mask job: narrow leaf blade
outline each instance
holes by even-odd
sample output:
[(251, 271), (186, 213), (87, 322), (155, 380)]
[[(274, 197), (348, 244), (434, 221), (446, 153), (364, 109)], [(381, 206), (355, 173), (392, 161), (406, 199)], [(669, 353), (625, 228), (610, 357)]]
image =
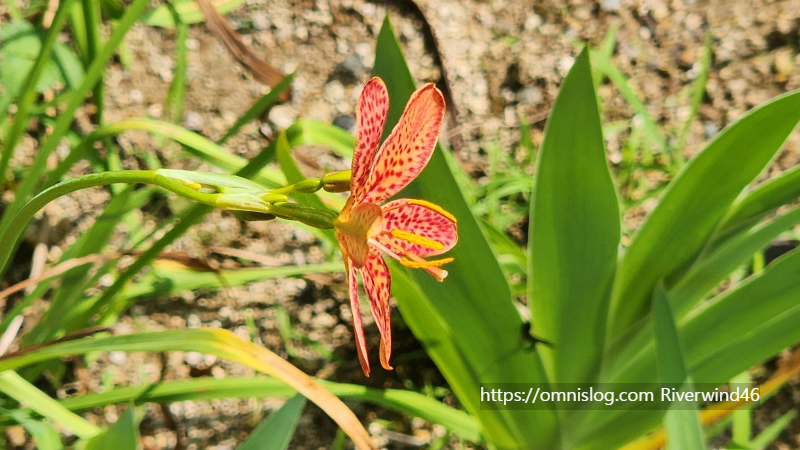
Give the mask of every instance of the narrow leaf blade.
[(286, 450), (288, 447), (306, 403), (306, 399), (300, 395), (296, 395), (289, 400), (279, 409), (271, 414), (268, 418), (258, 425), (248, 437), (238, 448), (238, 450)]
[(775, 99), (754, 110), (725, 130), (688, 164), (666, 190), (659, 204), (636, 234), (620, 263), (612, 298), (609, 334), (613, 337), (619, 335), (632, 324), (648, 313), (650, 295), (657, 281), (663, 278), (668, 286), (675, 280), (671, 279), (700, 253), (711, 235), (736, 198), (758, 175), (772, 159), (800, 120), (800, 92), (794, 92)]

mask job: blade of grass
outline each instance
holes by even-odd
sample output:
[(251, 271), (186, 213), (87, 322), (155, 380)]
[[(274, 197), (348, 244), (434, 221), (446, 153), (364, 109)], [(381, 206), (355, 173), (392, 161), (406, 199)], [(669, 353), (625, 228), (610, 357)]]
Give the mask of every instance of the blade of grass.
[(306, 145), (321, 145), (329, 147), (341, 156), (345, 158), (352, 158), (353, 154), (353, 149), (355, 144), (354, 137), (345, 131), (338, 127), (311, 119), (306, 119), (300, 118), (286, 130), (286, 135), (291, 147)]
[[(158, 403), (163, 404), (184, 401), (193, 401), (229, 398), (274, 397), (291, 397), (296, 391), (278, 379), (261, 377), (251, 378), (230, 378), (222, 379), (200, 378), (185, 380), (168, 381), (153, 385), (123, 387), (96, 394), (91, 394), (60, 400), (63, 406), (74, 412), (86, 411), (105, 405), (132, 402), (138, 405), (149, 403)], [(466, 413), (446, 405), (434, 399), (412, 391), (393, 389), (374, 389), (359, 385), (329, 382), (320, 380), (321, 385), (335, 395), (344, 399), (361, 401), (381, 406), (409, 416), (419, 417), (429, 422), (439, 424), (456, 434), (473, 442), (482, 442), (479, 424)]]
[(605, 76), (616, 86), (620, 93), (636, 114), (642, 118), (647, 135), (655, 142), (659, 151), (663, 153), (668, 149), (666, 140), (663, 136), (657, 124), (648, 114), (646, 106), (633, 91), (630, 86), (629, 81), (623, 72), (617, 68), (605, 54), (596, 50), (591, 52), (591, 58), (595, 67), (601, 75)]
[(20, 376), (13, 370), (0, 371), (0, 391), (41, 415), (67, 428), (78, 437), (87, 438), (95, 436), (101, 432), (99, 428), (66, 408)]
[[(731, 413), (732, 423), (732, 434), (731, 443), (736, 444), (745, 448), (750, 447), (750, 442), (752, 434), (752, 420), (751, 411), (747, 409), (741, 409)], [(731, 380), (731, 383), (738, 384), (745, 384), (749, 386), (752, 380), (746, 371)]]
[(710, 71), (712, 52), (712, 46), (713, 39), (710, 30), (706, 35), (703, 54), (700, 61), (700, 65), (694, 85), (690, 107), (690, 113), (685, 122), (680, 133), (676, 149), (675, 155), (682, 159), (682, 152), (692, 123), (697, 114), (706, 92), (706, 85)]
[[(293, 80), (294, 71), (285, 77), (266, 94), (260, 98), (241, 116), (237, 120), (225, 134), (217, 141), (217, 145), (221, 145), (231, 137), (238, 133), (242, 127), (261, 115), (277, 101), (282, 93), (286, 91), (290, 86)], [(296, 123), (291, 126), (296, 126)]]
[(246, 365), (258, 371), (278, 378), (315, 403), (333, 419), (351, 438), (359, 449), (374, 449), (368, 434), (354, 414), (337, 398), (301, 371), (270, 351), (239, 338), (230, 331), (218, 329), (194, 329), (160, 332), (143, 333), (64, 342), (42, 347), (35, 351), (17, 356), (9, 355), (0, 362), (0, 370), (10, 370), (55, 358), (78, 355), (94, 352), (123, 351), (127, 352), (140, 351), (152, 352), (175, 351), (196, 351), (202, 353), (212, 354), (230, 361)]
[(177, 25), (175, 42), (176, 48), (176, 58), (175, 69), (172, 81), (168, 90), (165, 106), (165, 116), (172, 122), (177, 124), (181, 123), (183, 116), (183, 110), (186, 87), (187, 59), (187, 51), (186, 42), (188, 34), (188, 25), (181, 22), (172, 2), (166, 4), (173, 16)]
[[(45, 69), (50, 63), (54, 46), (70, 12), (75, 0), (64, 0), (60, 4), (52, 24), (43, 41), (40, 52), (33, 66), (27, 76), (21, 91), (21, 96), (13, 122), (4, 136), (2, 149), (0, 149), (0, 185), (5, 183), (7, 169), (15, 148), (22, 136), (24, 129), (28, 124), (29, 112), (38, 94), (36, 86)], [(7, 110), (0, 110), (0, 124), (4, 121)]]
[(167, 260), (153, 263), (151, 272), (142, 279), (133, 284), (126, 289), (124, 295), (129, 300), (139, 298), (170, 295), (184, 292), (237, 286), (260, 280), (282, 277), (297, 277), (310, 274), (340, 272), (344, 270), (341, 262), (336, 262), (298, 266), (293, 266), (266, 268), (246, 268), (231, 270), (224, 270), (217, 273), (200, 271), (183, 266)]
[[(75, 90), (64, 110), (60, 114), (52, 132), (39, 149), (32, 164), (27, 171), (13, 201), (6, 209), (0, 221), (0, 235), (4, 235), (15, 215), (29, 199), (46, 168), (46, 162), (52, 152), (59, 144), (61, 139), (70, 128), (76, 111), (81, 106), (86, 95), (102, 76), (106, 63), (111, 57), (129, 29), (137, 20), (147, 5), (148, 0), (133, 0), (125, 14), (109, 38), (106, 44), (88, 69), (85, 77), (79, 88)], [(66, 0), (62, 5), (67, 4), (74, 0)], [(4, 269), (0, 273), (0, 277), (4, 274)]]
[[(87, 41), (87, 62), (91, 63), (97, 58), (102, 48), (100, 29), (102, 25), (100, 18), (100, 6), (99, 2), (91, 0), (81, 0), (81, 2)], [(92, 100), (96, 110), (94, 116), (96, 124), (103, 124), (104, 102), (104, 87), (103, 74), (101, 73), (92, 90)], [(87, 64), (87, 67), (91, 64)]]
[(762, 450), (769, 446), (772, 442), (776, 440), (783, 431), (786, 430), (797, 416), (797, 410), (793, 409), (784, 414), (777, 419), (763, 430), (762, 430), (760, 434), (751, 440), (749, 448), (753, 450)]
[(299, 421), (302, 412), (305, 407), (306, 402), (305, 398), (300, 395), (295, 395), (286, 402), (281, 408), (274, 412), (265, 420), (256, 427), (242, 444), (236, 450), (286, 450), (294, 433)]
[(44, 421), (34, 419), (29, 416), (26, 411), (18, 410), (14, 410), (8, 414), (17, 422), (22, 425), (31, 436), (38, 450), (61, 450), (64, 448), (60, 438), (59, 434), (52, 425)]

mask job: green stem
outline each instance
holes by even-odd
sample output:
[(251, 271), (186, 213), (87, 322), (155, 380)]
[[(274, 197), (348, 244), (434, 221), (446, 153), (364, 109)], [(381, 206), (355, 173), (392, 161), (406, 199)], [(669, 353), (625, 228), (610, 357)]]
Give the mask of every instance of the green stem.
[(4, 233), (0, 237), (0, 278), (5, 273), (12, 250), (16, 247), (17, 242), (29, 222), (38, 211), (50, 202), (62, 196), (85, 188), (116, 183), (153, 183), (155, 178), (155, 171), (127, 171), (123, 172), (110, 172), (91, 174), (78, 178), (62, 182), (43, 191), (28, 202), (14, 215)]
[[(92, 0), (82, 0), (83, 17), (86, 30), (87, 46), (87, 61), (94, 62), (102, 48), (100, 40), (100, 29), (99, 2)], [(95, 118), (96, 124), (101, 125), (103, 122), (103, 113), (104, 107), (103, 103), (104, 91), (104, 85), (102, 72), (92, 90), (93, 94), (92, 99), (96, 109)]]
[[(173, 242), (184, 234), (192, 226), (200, 222), (204, 217), (214, 209), (205, 205), (195, 204), (182, 211), (175, 225), (145, 251), (128, 267), (123, 271), (109, 288), (105, 290), (85, 316), (83, 322), (75, 321), (82, 326), (95, 314), (100, 314), (97, 323), (104, 323), (112, 317), (127, 308), (129, 302), (124, 300), (112, 306), (114, 299), (134, 276), (150, 264)], [(264, 149), (244, 167), (236, 172), (237, 176), (250, 179), (254, 177), (263, 167), (274, 159), (275, 153), (275, 147), (273, 143)]]
[(130, 171), (107, 172), (91, 174), (62, 182), (47, 189), (36, 196), (23, 206), (11, 221), (9, 227), (4, 234), (0, 236), (0, 278), (5, 271), (11, 254), (28, 223), (38, 211), (50, 202), (61, 196), (83, 189), (91, 187), (122, 183), (133, 184), (139, 183), (156, 185), (196, 202), (214, 206), (219, 198), (218, 194), (199, 192), (185, 185), (159, 174), (157, 170), (134, 170)]

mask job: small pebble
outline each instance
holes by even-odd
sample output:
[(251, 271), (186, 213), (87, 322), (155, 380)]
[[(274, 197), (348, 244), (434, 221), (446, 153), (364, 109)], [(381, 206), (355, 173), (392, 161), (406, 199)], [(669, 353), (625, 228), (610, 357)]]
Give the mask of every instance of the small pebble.
[(711, 121), (708, 121), (703, 124), (704, 131), (704, 135), (706, 139), (710, 139), (717, 135), (719, 130), (719, 126), (715, 122)]
[(348, 55), (336, 68), (334, 71), (333, 78), (338, 80), (347, 85), (354, 84), (363, 80), (366, 74), (366, 70), (362, 61), (357, 55)]
[(196, 112), (191, 111), (187, 113), (184, 119), (183, 124), (188, 129), (196, 131), (201, 131), (203, 127), (204, 121), (202, 116)]
[(602, 10), (609, 12), (613, 12), (618, 10), (622, 5), (621, 0), (601, 0), (600, 5)]
[(335, 117), (332, 123), (336, 126), (350, 133), (354, 133), (356, 124), (356, 120), (355, 116), (351, 115), (340, 115)]
[(285, 129), (292, 125), (297, 118), (297, 114), (290, 105), (279, 105), (272, 107), (268, 115), (269, 120), (279, 129)]

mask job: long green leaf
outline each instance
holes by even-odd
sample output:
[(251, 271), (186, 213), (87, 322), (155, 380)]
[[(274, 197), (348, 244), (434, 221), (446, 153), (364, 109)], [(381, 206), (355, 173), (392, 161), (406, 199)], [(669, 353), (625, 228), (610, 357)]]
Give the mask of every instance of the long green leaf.
[[(684, 355), (688, 371), (697, 383), (723, 384), (735, 376), (800, 341), (800, 282), (796, 275), (800, 270), (800, 251), (794, 251), (777, 260), (736, 289), (713, 299), (701, 309), (695, 310), (678, 324), (681, 341), (687, 343)], [(657, 424), (657, 418), (647, 411), (627, 412), (613, 411), (604, 416), (588, 415), (580, 433), (585, 446), (580, 448), (601, 450), (618, 446), (649, 430)], [(641, 351), (615, 358), (611, 375), (602, 382), (624, 383), (649, 383), (657, 376), (654, 342), (635, 345)]]
[(732, 207), (730, 211), (720, 225), (717, 235), (721, 238), (753, 225), (765, 216), (783, 205), (791, 202), (800, 197), (800, 166), (797, 166), (779, 176), (759, 184), (756, 188), (740, 197)]
[(299, 395), (296, 395), (290, 399), (279, 409), (273, 413), (265, 420), (255, 428), (245, 441), (236, 450), (286, 450), (288, 447), (306, 403), (305, 398)]
[(712, 383), (724, 382), (763, 360), (800, 341), (800, 329), (797, 324), (800, 319), (800, 279), (796, 276), (800, 271), (800, 251), (795, 250), (778, 259), (736, 289), (714, 299), (705, 307), (689, 315), (681, 327), (682, 340), (694, 343), (687, 350), (687, 359), (690, 363), (695, 380)]
[(766, 247), (769, 243), (783, 232), (800, 222), (800, 207), (796, 206), (771, 222), (745, 233), (738, 235), (730, 240), (693, 266), (676, 284), (670, 291), (670, 299), (678, 317), (682, 317), (718, 284), (731, 274), (736, 268), (746, 262), (752, 255)]
[(763, 450), (778, 437), (790, 425), (797, 415), (797, 410), (793, 409), (784, 414), (768, 426), (757, 436), (750, 441), (750, 450)]
[(241, 339), (229, 331), (218, 329), (191, 329), (160, 332), (142, 333), (63, 342), (39, 348), (35, 351), (16, 356), (7, 357), (0, 362), (0, 371), (11, 370), (39, 362), (61, 357), (97, 352), (122, 351), (127, 352), (140, 351), (153, 352), (176, 351), (195, 351), (214, 355), (252, 368), (260, 372), (276, 377), (292, 387), (319, 406), (346, 432), (360, 449), (373, 449), (368, 434), (354, 414), (338, 399), (301, 371), (272, 352), (255, 344)]
[[(117, 388), (106, 392), (69, 398), (61, 401), (63, 406), (73, 411), (79, 412), (110, 404), (133, 402), (138, 405), (150, 402), (157, 403), (168, 403), (192, 400), (205, 400), (226, 398), (277, 397), (288, 397), (294, 395), (296, 391), (276, 378), (256, 377), (258, 378), (227, 378), (223, 379), (203, 378), (163, 382), (159, 384)], [(319, 381), (321, 385), (335, 395), (345, 399), (358, 400), (382, 406), (413, 417), (419, 417), (429, 422), (439, 424), (463, 438), (475, 442), (482, 442), (480, 427), (474, 419), (464, 412), (447, 406), (436, 400), (412, 391), (389, 389), (384, 390), (369, 388), (359, 385)]]
[[(681, 383), (681, 392), (693, 392), (693, 384), (689, 375), (686, 370), (680, 340), (666, 294), (660, 285), (655, 291), (653, 299), (653, 317), (655, 334), (658, 374), (660, 383)], [(664, 417), (664, 426), (667, 436), (667, 450), (705, 450), (704, 437), (695, 402), (694, 408), (687, 408), (686, 401), (681, 404), (667, 406)]]
[(754, 110), (726, 129), (683, 169), (667, 189), (658, 205), (635, 235), (620, 263), (612, 297), (609, 336), (613, 338), (620, 335), (632, 324), (646, 315), (649, 309), (649, 297), (658, 279), (665, 278), (668, 288), (673, 281), (671, 278), (694, 259), (706, 244), (712, 233), (737, 197), (747, 185), (753, 181), (779, 150), (800, 119), (800, 91), (777, 98)]
[(168, 264), (154, 264), (151, 271), (141, 280), (131, 285), (125, 292), (126, 298), (131, 299), (146, 297), (170, 295), (178, 293), (198, 290), (237, 286), (256, 281), (279, 277), (290, 277), (319, 273), (342, 272), (343, 267), (341, 262), (335, 262), (302, 266), (292, 266), (268, 268), (249, 268), (214, 272), (200, 271), (178, 265)]
[(620, 220), (616, 193), (606, 160), (602, 130), (591, 74), (588, 49), (583, 49), (561, 86), (548, 121), (542, 146), (538, 157), (536, 182), (532, 197), (529, 252), (529, 300), (533, 329), (537, 336), (555, 343), (555, 349), (540, 346), (539, 351), (552, 381), (566, 383), (592, 382), (596, 380), (604, 345), (607, 314), (620, 237)]
[(41, 415), (69, 429), (77, 436), (84, 438), (96, 436), (101, 430), (96, 426), (70, 411), (24, 379), (12, 370), (0, 371), (0, 391)]
[[(429, 163), (417, 179), (396, 197), (424, 198), (442, 206), (458, 218), (460, 243), (448, 254), (456, 259), (448, 265), (449, 277), (441, 284), (423, 271), (408, 270), (406, 275), (398, 275), (404, 271), (393, 266), (394, 292), (400, 309), (410, 328), (426, 348), (468, 411), (480, 421), (486, 438), (498, 448), (552, 449), (558, 439), (555, 424), (555, 414), (551, 411), (480, 410), (480, 382), (521, 382), (542, 381), (546, 379), (538, 354), (524, 351), (521, 334), (522, 320), (512, 303), (509, 287), (488, 243), (464, 199), (445, 159), (442, 148), (437, 147)], [(415, 85), (387, 16), (378, 37), (374, 73), (385, 81), (389, 91), (390, 106), (384, 138), (396, 124)], [(537, 433), (531, 435), (529, 426), (537, 423)]]

